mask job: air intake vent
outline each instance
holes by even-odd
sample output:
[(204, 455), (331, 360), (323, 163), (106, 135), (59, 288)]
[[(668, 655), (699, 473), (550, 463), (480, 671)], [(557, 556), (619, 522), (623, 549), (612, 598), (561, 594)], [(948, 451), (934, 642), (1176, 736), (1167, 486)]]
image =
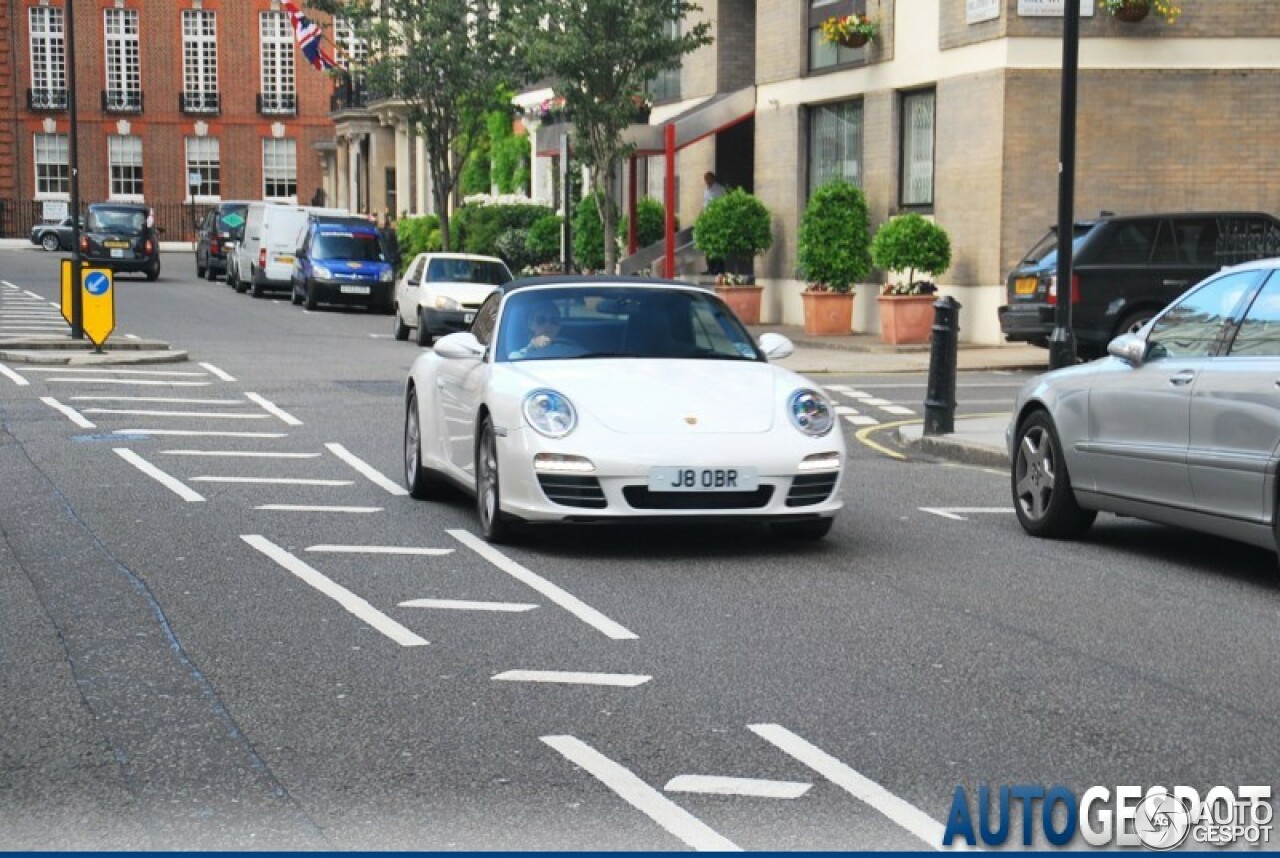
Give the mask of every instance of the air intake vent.
[(835, 487), (838, 477), (838, 472), (816, 474), (803, 474), (795, 477), (787, 497), (786, 506), (791, 507), (814, 505), (822, 502), (830, 496)]
[(538, 474), (538, 481), (544, 493), (550, 501), (557, 504), (581, 508), (602, 509), (606, 507), (607, 503), (597, 478), (592, 476), (584, 476), (553, 474)]

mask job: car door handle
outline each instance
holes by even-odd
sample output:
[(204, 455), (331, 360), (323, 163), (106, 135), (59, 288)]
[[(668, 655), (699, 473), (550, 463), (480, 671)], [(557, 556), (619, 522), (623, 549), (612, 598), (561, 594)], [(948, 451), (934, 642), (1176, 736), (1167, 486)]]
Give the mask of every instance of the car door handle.
[(1184, 386), (1192, 382), (1196, 375), (1196, 371), (1187, 369), (1180, 372), (1169, 379), (1171, 384), (1177, 386)]
[(1169, 287), (1185, 287), (1189, 284), (1189, 280), (1180, 280), (1166, 279), (1162, 281), (1164, 286)]

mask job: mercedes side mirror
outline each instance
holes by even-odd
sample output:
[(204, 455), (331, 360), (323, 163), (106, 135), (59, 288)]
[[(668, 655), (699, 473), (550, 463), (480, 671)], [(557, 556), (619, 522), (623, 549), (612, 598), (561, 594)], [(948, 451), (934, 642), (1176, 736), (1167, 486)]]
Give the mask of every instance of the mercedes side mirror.
[(1147, 354), (1147, 340), (1138, 334), (1126, 333), (1112, 340), (1108, 346), (1108, 354), (1121, 359), (1135, 368), (1142, 364)]

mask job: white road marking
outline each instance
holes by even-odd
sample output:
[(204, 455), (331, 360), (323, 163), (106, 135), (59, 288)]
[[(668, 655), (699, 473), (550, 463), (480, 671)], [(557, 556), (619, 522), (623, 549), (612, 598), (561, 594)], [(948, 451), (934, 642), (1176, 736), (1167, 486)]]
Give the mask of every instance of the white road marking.
[(133, 429), (114, 430), (116, 434), (131, 435), (177, 436), (190, 437), (227, 437), (273, 439), (283, 438), (287, 437), (287, 433), (268, 433), (224, 431), (146, 429), (139, 428)]
[(376, 485), (396, 496), (408, 496), (408, 490), (388, 478), (349, 451), (342, 445), (338, 443), (326, 443), (325, 447)]
[(881, 410), (894, 415), (914, 415), (915, 411), (912, 409), (904, 406), (896, 405), (889, 405), (887, 406), (881, 406)]
[(41, 397), (41, 401), (58, 411), (70, 419), (73, 423), (82, 428), (96, 428), (95, 424), (90, 421), (74, 409), (66, 405), (51, 397)]
[(559, 671), (511, 670), (493, 676), (492, 680), (569, 684), (580, 684), (619, 687), (636, 687), (651, 680), (652, 676), (644, 675)]
[(534, 609), (539, 606), (531, 604), (479, 601), (436, 599), (425, 598), (410, 600), (399, 603), (399, 607), (473, 611), (501, 612), (514, 613), (526, 612)]
[(269, 415), (219, 412), (197, 412), (123, 409), (95, 408), (85, 409), (84, 413), (161, 417), (224, 419), (258, 420), (263, 419), (269, 419)]
[(281, 459), (303, 459), (318, 458), (320, 453), (304, 453), (241, 451), (211, 450), (213, 451), (181, 449), (160, 450), (162, 454), (170, 455), (212, 457), (276, 458)]
[(190, 481), (217, 483), (240, 484), (287, 485), (337, 487), (354, 485), (354, 481), (342, 480), (299, 478), (249, 477), (229, 476), (218, 476), (214, 475), (193, 477)]
[(124, 338), (133, 340), (137, 340), (142, 339), (138, 335), (134, 334), (124, 334)]
[(454, 553), (455, 549), (447, 548), (411, 547), (365, 545), (366, 546), (350, 545), (334, 545), (324, 544), (307, 547), (308, 552), (390, 555), (427, 556), (442, 556)]
[(146, 461), (132, 450), (125, 448), (114, 448), (114, 452), (142, 472), (172, 491), (187, 502), (204, 502), (205, 498), (188, 487), (180, 481)]
[(310, 512), (326, 512), (356, 514), (370, 514), (382, 512), (384, 508), (376, 507), (342, 506), (312, 505), (269, 504), (254, 506), (254, 510), (275, 511)]
[(637, 639), (636, 635), (571, 594), (507, 557), (494, 547), (468, 531), (457, 529), (448, 529), (449, 534), (500, 569), (538, 592), (610, 638), (616, 640), (628, 640)]
[(794, 799), (803, 796), (812, 787), (810, 783), (717, 776), (693, 775), (681, 775), (670, 779), (663, 789), (668, 792), (676, 792), (786, 799)]
[(869, 398), (863, 398), (862, 400), (864, 405), (870, 405), (878, 407), (889, 406), (894, 404), (892, 401), (880, 398), (873, 397)]
[(218, 378), (223, 381), (234, 382), (236, 379), (224, 371), (210, 363), (202, 362), (199, 365)]
[(46, 300), (40, 295), (30, 290), (25, 290), (24, 288), (23, 292), (27, 295), (40, 301)]
[(867, 804), (934, 849), (941, 849), (944, 826), (922, 811), (780, 725), (774, 724), (757, 724), (747, 726), (754, 733), (827, 779), (859, 800)]
[(294, 426), (300, 426), (304, 424), (301, 421), (284, 411), (268, 400), (256, 393), (249, 392), (245, 394), (246, 398), (256, 403), (270, 414), (278, 418), (287, 425)]
[(58, 367), (32, 367), (30, 371), (49, 372), (61, 372), (82, 373), (88, 375), (118, 374), (125, 375), (175, 377), (203, 377), (205, 373), (178, 371), (133, 370), (128, 369), (106, 368)]
[(138, 379), (95, 378), (87, 377), (55, 377), (47, 379), (48, 382), (67, 382), (81, 384), (121, 384), (143, 386), (157, 386), (192, 387), (209, 386), (213, 383), (206, 381), (170, 381)]
[(365, 600), (331, 580), (289, 552), (259, 535), (241, 535), (242, 540), (312, 587), (335, 601), (346, 610), (402, 646), (424, 646), (429, 642), (376, 609)]
[(835, 406), (835, 412), (840, 415), (855, 415), (859, 413), (857, 410), (851, 407), (842, 405)]
[(29, 382), (19, 374), (3, 364), (0, 364), (0, 373), (8, 378), (18, 386), (29, 386)]
[(874, 396), (859, 390), (852, 390), (847, 395), (851, 398), (862, 400), (869, 400), (874, 398)]
[(541, 741), (553, 748), (570, 761), (597, 779), (621, 798), (685, 844), (699, 851), (743, 851), (740, 847), (716, 832), (700, 820), (645, 783), (629, 770), (601, 754), (593, 748), (575, 737), (566, 735), (541, 736)]
[(244, 400), (232, 399), (189, 398), (128, 396), (113, 396), (99, 395), (85, 396), (70, 396), (71, 401), (102, 401), (186, 404), (223, 405), (244, 405)]
[(920, 511), (956, 521), (967, 521), (966, 515), (985, 514), (1009, 515), (1014, 513), (1014, 509), (1010, 508), (949, 507), (945, 508), (932, 508), (920, 507)]
[(5, 280), (0, 280), (0, 283), (12, 289), (19, 290), (21, 287), (18, 286), (9, 281)]
[(878, 425), (879, 422), (876, 418), (868, 416), (859, 416), (845, 415), (845, 420), (853, 425), (858, 426)]
[(393, 339), (392, 335), (388, 334), (384, 334), (370, 333), (368, 336), (373, 339)]
[(851, 392), (851, 388), (846, 385), (826, 385), (825, 390), (835, 391), (843, 394), (847, 394)]

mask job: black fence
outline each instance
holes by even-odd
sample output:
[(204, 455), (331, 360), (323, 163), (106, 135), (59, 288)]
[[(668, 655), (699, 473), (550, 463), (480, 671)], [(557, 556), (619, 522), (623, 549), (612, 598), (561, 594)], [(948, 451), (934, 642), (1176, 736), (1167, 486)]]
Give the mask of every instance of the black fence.
[[(212, 206), (200, 204), (193, 206), (177, 202), (150, 204), (155, 216), (155, 225), (163, 230), (160, 236), (161, 241), (193, 241), (195, 237), (195, 227)], [(40, 201), (0, 199), (0, 238), (29, 238), (32, 227), (44, 221), (44, 203)]]

